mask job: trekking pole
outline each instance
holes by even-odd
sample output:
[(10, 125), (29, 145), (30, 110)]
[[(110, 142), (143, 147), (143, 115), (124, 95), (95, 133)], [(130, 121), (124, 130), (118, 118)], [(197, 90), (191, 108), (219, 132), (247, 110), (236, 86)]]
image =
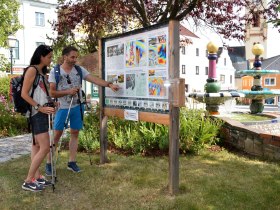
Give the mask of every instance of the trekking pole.
[(72, 105), (74, 97), (75, 96), (72, 96), (69, 107), (67, 114), (66, 120), (65, 121), (63, 130), (60, 138), (58, 143), (58, 147), (56, 149), (56, 159), (55, 163), (57, 164), (58, 158), (59, 158), (60, 148), (61, 150), (62, 137), (64, 133), (64, 132), (66, 129), (68, 124), (70, 112)]
[(53, 159), (54, 167), (52, 167), (52, 172), (54, 175), (54, 184), (57, 180), (56, 169), (56, 160), (55, 162), (56, 158), (56, 153), (55, 149), (56, 151), (56, 146), (54, 140), (54, 134), (53, 130), (54, 126), (54, 114), (51, 115), (52, 129), (52, 134), (53, 146), (52, 150), (53, 148)]
[(54, 150), (55, 146), (54, 141), (54, 135), (52, 127), (52, 121), (51, 123), (52, 118), (51, 115), (53, 114), (48, 114), (49, 127), (49, 131), (50, 145), (50, 157), (51, 161), (52, 175), (52, 180), (51, 180), (53, 191), (54, 193), (55, 187), (55, 178), (56, 180), (55, 173), (54, 175), (55, 170), (54, 168), (56, 167), (54, 161)]

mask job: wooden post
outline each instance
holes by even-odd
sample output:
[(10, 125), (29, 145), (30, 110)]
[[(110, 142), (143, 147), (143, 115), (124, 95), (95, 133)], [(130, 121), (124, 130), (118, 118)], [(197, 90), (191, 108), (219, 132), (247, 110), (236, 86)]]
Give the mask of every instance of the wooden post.
[[(103, 99), (104, 95), (103, 93), (104, 89), (105, 88), (99, 87), (99, 95), (100, 113), (100, 163), (103, 164), (107, 162), (108, 162), (107, 153), (107, 121), (108, 117), (104, 115)], [(100, 39), (99, 41), (99, 60), (98, 58), (99, 66), (99, 77), (102, 78), (102, 43)]]
[[(174, 85), (171, 84), (169, 91), (170, 112), (169, 135), (169, 192), (172, 196), (179, 192), (179, 117), (180, 111), (179, 107), (174, 107), (174, 100), (173, 96), (176, 94), (174, 90)], [(179, 21), (171, 20), (169, 23), (169, 79), (171, 80), (175, 78), (179, 78)]]

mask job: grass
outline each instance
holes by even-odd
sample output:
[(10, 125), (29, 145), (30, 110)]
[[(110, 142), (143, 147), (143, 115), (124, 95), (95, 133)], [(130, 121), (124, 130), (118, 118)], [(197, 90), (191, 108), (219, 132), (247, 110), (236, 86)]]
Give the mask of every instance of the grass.
[(231, 113), (230, 118), (240, 122), (247, 122), (262, 121), (274, 119), (272, 117), (261, 115), (247, 114), (245, 113), (241, 114), (235, 113)]
[(99, 165), (99, 155), (93, 155), (93, 165), (89, 164), (88, 155), (79, 153), (78, 162), (83, 170), (81, 174), (74, 174), (66, 170), (67, 154), (63, 152), (58, 165), (58, 180), (54, 194), (50, 186), (44, 192), (36, 193), (28, 192), (21, 189), (22, 182), (26, 175), (29, 164), (29, 157), (27, 156), (1, 164), (0, 179), (0, 209), (101, 209), (118, 209), (122, 210), (131, 209), (227, 209), (255, 209), (280, 209), (280, 164), (241, 157), (223, 150), (219, 152), (204, 151), (200, 156), (180, 156), (180, 193), (176, 196), (170, 196), (167, 189), (168, 179), (168, 156), (157, 157), (125, 156), (109, 153), (110, 163), (103, 165)]

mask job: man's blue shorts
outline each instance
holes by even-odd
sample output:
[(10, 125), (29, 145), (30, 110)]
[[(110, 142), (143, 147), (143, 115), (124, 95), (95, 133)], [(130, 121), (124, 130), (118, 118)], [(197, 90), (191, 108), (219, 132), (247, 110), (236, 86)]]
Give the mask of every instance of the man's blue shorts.
[[(70, 109), (69, 117), (68, 121), (69, 123), (70, 121), (70, 128), (73, 129), (77, 130), (81, 130), (83, 127), (82, 115), (84, 114), (84, 105), (81, 105), (82, 107), (82, 112), (81, 114), (80, 105), (79, 105), (75, 107)], [(54, 122), (54, 129), (57, 130), (63, 130), (64, 128), (67, 115), (69, 109), (60, 109), (56, 112)], [(67, 124), (65, 128), (65, 130), (68, 126), (68, 123)]]

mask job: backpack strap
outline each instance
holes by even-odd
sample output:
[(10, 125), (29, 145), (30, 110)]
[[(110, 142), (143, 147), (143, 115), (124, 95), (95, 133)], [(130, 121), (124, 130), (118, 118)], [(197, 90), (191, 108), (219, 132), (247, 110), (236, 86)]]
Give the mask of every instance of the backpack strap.
[[(82, 106), (81, 99), (80, 91), (78, 91), (78, 101), (80, 104), (80, 111), (82, 123), (84, 121), (83, 116)], [(80, 66), (79, 65), (75, 65), (75, 67), (77, 71), (80, 76), (80, 82), (82, 86), (82, 81), (83, 79), (82, 74), (82, 70)]]
[(38, 85), (40, 80), (40, 76), (39, 71), (36, 66), (31, 65), (27, 67), (23, 75), (24, 78), (25, 74), (27, 71), (29, 67), (34, 67), (36, 70), (36, 74), (35, 78), (33, 82), (31, 96), (30, 94), (31, 98), (33, 98), (34, 92)]
[[(58, 88), (58, 84), (60, 80), (60, 65), (58, 64), (54, 66), (54, 71), (56, 83), (56, 91)], [(82, 81), (83, 79), (82, 74), (82, 70), (80, 66), (78, 65), (76, 65), (74, 66), (78, 73), (80, 77), (80, 82), (82, 86)]]
[[(33, 98), (35, 90), (36, 89), (38, 85), (40, 80), (40, 76), (39, 71), (36, 66), (30, 65), (32, 66), (28, 66), (25, 71), (23, 75), (23, 80), (25, 75), (25, 74), (27, 71), (29, 67), (34, 67), (36, 70), (36, 74), (35, 78), (33, 82), (32, 91), (30, 97)], [(29, 118), (27, 119), (28, 123), (28, 130), (31, 130), (32, 129), (33, 145), (36, 145), (35, 140), (34, 132), (33, 131), (33, 127), (31, 121), (32, 123), (31, 119), (32, 113), (32, 108), (33, 107), (29, 106)]]
[(83, 75), (82, 74), (82, 70), (80, 66), (78, 65), (73, 66), (75, 67), (80, 77), (80, 82), (82, 86)]
[(58, 84), (60, 80), (60, 65), (58, 64), (54, 66), (54, 72), (56, 83), (56, 91), (58, 88)]

